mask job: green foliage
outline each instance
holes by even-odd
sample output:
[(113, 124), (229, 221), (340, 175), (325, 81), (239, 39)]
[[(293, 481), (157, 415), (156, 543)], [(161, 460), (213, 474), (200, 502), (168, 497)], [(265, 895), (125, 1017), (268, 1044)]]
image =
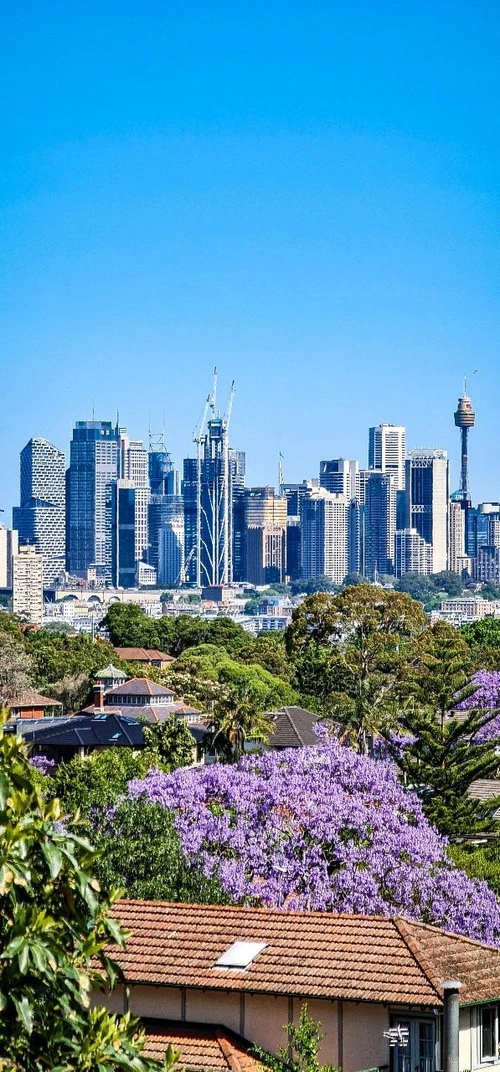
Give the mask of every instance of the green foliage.
[(483, 584), (480, 593), (481, 597), (488, 600), (500, 600), (500, 586), (495, 584), (492, 582), (488, 582)]
[(441, 599), (438, 593), (431, 577), (412, 572), (408, 572), (395, 582), (395, 587), (396, 591), (406, 594), (416, 601), (421, 602), (427, 611), (439, 606)]
[(61, 682), (64, 678), (85, 675), (90, 682), (90, 677), (112, 661), (118, 666), (125, 665), (120, 663), (112, 647), (108, 642), (100, 640), (95, 641), (85, 634), (70, 636), (41, 629), (26, 634), (25, 643), (33, 664), (34, 682), (39, 689)]
[(5, 627), (0, 629), (0, 709), (19, 697), (21, 693), (27, 689), (32, 678), (33, 668), (30, 658), (25, 652), (22, 634), (17, 625), (6, 615), (0, 615), (0, 623)]
[(305, 580), (298, 580), (291, 583), (290, 588), (292, 595), (304, 594), (311, 595), (318, 593), (335, 593), (339, 588), (325, 575), (317, 575), (316, 577)]
[(290, 682), (293, 672), (293, 667), (286, 650), (283, 632), (260, 633), (257, 637), (251, 639), (247, 645), (237, 654), (237, 660), (248, 665), (259, 665), (275, 676), (286, 682)]
[[(256, 710), (271, 710), (286, 704), (294, 704), (297, 695), (291, 686), (259, 665), (253, 664), (246, 664), (230, 657), (223, 648), (210, 644), (206, 644), (185, 651), (178, 659), (168, 673), (172, 688), (177, 691), (176, 681), (180, 681), (178, 676), (188, 674), (190, 680), (202, 683), (214, 683), (238, 690), (246, 689), (250, 699)], [(221, 694), (219, 689), (214, 696), (212, 688), (212, 698), (216, 698)]]
[(111, 605), (108, 609), (105, 622), (110, 634), (112, 644), (118, 647), (129, 646), (156, 648), (176, 656), (187, 648), (207, 644), (217, 644), (231, 655), (240, 650), (249, 642), (248, 635), (242, 627), (228, 618), (220, 616), (213, 620), (209, 620), (189, 615), (180, 615), (177, 619), (164, 614), (159, 620), (150, 619), (136, 604), (121, 603)]
[(90, 833), (93, 829), (93, 816), (116, 804), (126, 790), (128, 782), (135, 777), (141, 777), (147, 772), (149, 765), (144, 752), (136, 753), (125, 747), (117, 747), (94, 752), (83, 759), (76, 757), (66, 763), (61, 763), (53, 776), (53, 791), (60, 798), (65, 811), (71, 815), (80, 810), (85, 828)]
[(104, 888), (108, 889), (118, 886), (124, 889), (127, 897), (133, 898), (216, 904), (229, 903), (229, 897), (223, 891), (217, 879), (207, 879), (201, 871), (188, 865), (183, 855), (170, 812), (160, 804), (151, 803), (143, 798), (132, 800), (127, 798), (120, 802), (113, 815), (112, 832), (108, 832), (105, 815), (101, 817), (101, 829), (94, 830), (94, 838), (102, 850), (97, 869), (98, 876)]
[(478, 648), (500, 648), (500, 619), (490, 617), (486, 617), (461, 627), (460, 632), (469, 647), (473, 649)]
[(226, 688), (223, 695), (215, 702), (210, 722), (208, 739), (218, 759), (226, 759), (230, 761), (238, 761), (241, 757), (247, 741), (256, 741), (265, 743), (271, 734), (273, 725), (271, 718), (260, 709), (249, 684)]
[(344, 588), (362, 584), (366, 583), (366, 582), (362, 575), (356, 572), (350, 572), (345, 576), (342, 586)]
[[(112, 964), (103, 953), (106, 945), (124, 946), (124, 933), (108, 913), (115, 895), (102, 896), (95, 876), (96, 853), (84, 838), (60, 828), (61, 809), (57, 799), (47, 803), (42, 797), (21, 739), (0, 729), (0, 1065), (5, 1072), (151, 1072), (161, 1065), (142, 1056), (143, 1035), (137, 1033), (137, 1024), (130, 1016), (116, 1017), (100, 1008), (89, 1010), (89, 989), (111, 985), (116, 975)], [(172, 1066), (172, 1053), (164, 1067)]]
[(252, 1048), (252, 1052), (263, 1066), (270, 1069), (274, 1072), (341, 1072), (330, 1064), (320, 1064), (318, 1055), (323, 1036), (320, 1023), (311, 1019), (306, 1003), (301, 1009), (298, 1025), (290, 1023), (284, 1028), (287, 1034), (288, 1044), (279, 1048), (275, 1055), (257, 1046)]
[[(467, 647), (462, 637), (446, 623), (437, 623), (421, 637), (413, 652), (413, 657), (400, 682), (402, 705), (399, 717), (400, 729), (413, 737), (413, 742), (401, 752), (396, 748), (394, 755), (407, 784), (421, 795), (426, 816), (439, 831), (452, 839), (473, 835), (494, 826), (492, 815), (496, 802), (473, 799), (468, 794), (469, 786), (477, 779), (492, 777), (499, 766), (495, 742), (477, 743), (473, 738), (485, 721), (485, 711), (472, 710), (457, 712), (457, 707), (473, 693), (474, 687), (469, 685), (470, 675), (467, 662)], [(489, 718), (496, 717), (495, 712), (489, 711)]]
[(445, 570), (432, 575), (432, 579), (434, 586), (437, 591), (443, 590), (450, 598), (458, 597), (462, 594), (464, 587), (462, 580), (459, 574), (449, 570)]
[(187, 766), (193, 762), (194, 750), (194, 740), (186, 722), (171, 715), (162, 723), (144, 724), (143, 731), (146, 748), (141, 758), (141, 766), (151, 767), (156, 766), (168, 773), (180, 767)]
[(412, 637), (425, 628), (426, 620), (421, 607), (407, 595), (369, 585), (348, 586), (336, 596), (318, 594), (308, 598), (293, 612), (291, 624), (286, 632), (286, 648), (296, 663), (296, 684), (307, 699), (308, 690), (314, 688), (313, 697), (317, 692), (316, 680), (321, 688), (325, 712), (343, 727), (342, 735), (360, 752), (367, 753), (370, 739), (384, 727), (395, 724), (397, 714), (396, 701), (396, 688), (404, 652)]
[(449, 848), (449, 854), (454, 863), (471, 878), (481, 879), (487, 882), (496, 895), (500, 898), (500, 843), (496, 840), (491, 843), (481, 845), (461, 844), (452, 844)]

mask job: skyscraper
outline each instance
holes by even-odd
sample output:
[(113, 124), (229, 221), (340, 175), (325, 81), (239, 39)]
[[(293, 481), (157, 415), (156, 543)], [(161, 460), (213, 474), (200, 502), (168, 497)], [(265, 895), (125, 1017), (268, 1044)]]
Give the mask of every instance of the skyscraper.
[(426, 575), (432, 573), (432, 552), (431, 545), (424, 540), (415, 529), (405, 528), (395, 532), (395, 573), (398, 578), (409, 572), (415, 572)]
[(357, 497), (359, 486), (359, 465), (358, 461), (341, 458), (320, 461), (320, 471), (319, 480), (320, 486), (331, 493), (344, 495), (349, 500)]
[(27, 545), (19, 548), (18, 552), (13, 556), (12, 563), (13, 596), (12, 601), (13, 613), (25, 621), (34, 624), (42, 624), (44, 607), (43, 598), (43, 557), (37, 553), (34, 545)]
[(448, 557), (448, 513), (449, 491), (449, 464), (447, 452), (443, 450), (430, 449), (411, 451), (406, 462), (406, 498), (407, 528), (414, 529), (432, 548), (432, 574), (446, 570)]
[(13, 509), (13, 526), (18, 531), (20, 544), (30, 544), (43, 556), (44, 568), (44, 585), (49, 587), (65, 570), (65, 454), (51, 443), (40, 437), (33, 437), (22, 450), (20, 456), (20, 506)]
[(245, 494), (245, 538), (246, 580), (252, 584), (261, 585), (284, 582), (286, 573), (287, 500), (282, 496), (277, 496), (273, 487), (268, 486), (260, 488), (247, 488)]
[(121, 428), (119, 432), (119, 477), (121, 481), (126, 481), (134, 490), (134, 550), (135, 562), (146, 561), (148, 555), (149, 539), (148, 510), (150, 499), (148, 464), (148, 453), (141, 440), (130, 439), (125, 428)]
[(368, 468), (394, 475), (396, 490), (403, 490), (405, 486), (406, 431), (403, 426), (384, 423), (369, 429)]
[(368, 578), (374, 579), (378, 573), (392, 574), (394, 570), (394, 539), (396, 528), (396, 497), (395, 474), (372, 471), (365, 484), (364, 529), (364, 545), (365, 573)]
[(12, 589), (12, 561), (13, 557), (18, 551), (18, 532), (15, 530), (9, 530), (0, 523), (0, 589)]
[(341, 584), (348, 571), (349, 542), (348, 535), (348, 502), (344, 496), (332, 494), (322, 488), (311, 490), (301, 497), (300, 505), (301, 553), (301, 578), (307, 579), (323, 574), (336, 584)]
[(158, 581), (161, 585), (174, 586), (184, 583), (185, 578), (184, 555), (184, 505), (182, 496), (172, 494), (164, 497), (164, 502), (162, 514), (162, 523), (159, 534)]
[(111, 579), (112, 565), (112, 488), (119, 475), (119, 430), (107, 421), (79, 421), (75, 424), (70, 449), (70, 461), (67, 484), (68, 490), (68, 540), (67, 559), (69, 572), (76, 575), (84, 575), (89, 568), (95, 566), (105, 578)]
[(453, 572), (460, 574), (463, 568), (465, 552), (465, 527), (466, 513), (463, 508), (462, 501), (452, 498), (449, 504), (449, 516), (448, 521), (449, 529), (448, 552), (448, 569)]

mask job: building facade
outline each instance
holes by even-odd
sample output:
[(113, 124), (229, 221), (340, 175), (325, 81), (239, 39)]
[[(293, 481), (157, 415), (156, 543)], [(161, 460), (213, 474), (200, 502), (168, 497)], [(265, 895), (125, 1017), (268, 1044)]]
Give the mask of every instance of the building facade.
[(415, 529), (408, 528), (395, 531), (395, 572), (397, 577), (402, 577), (405, 573), (414, 572), (427, 575), (432, 572), (432, 548), (419, 534)]
[(13, 557), (18, 551), (18, 534), (16, 530), (8, 529), (0, 523), (0, 589), (12, 590), (12, 561)]
[(12, 561), (12, 609), (14, 615), (31, 624), (42, 624), (44, 609), (43, 589), (44, 585), (44, 569), (43, 558), (32, 545), (20, 546)]
[(109, 422), (101, 421), (76, 421), (70, 448), (70, 461), (67, 484), (68, 491), (67, 524), (68, 543), (67, 556), (67, 568), (71, 574), (83, 576), (91, 568), (95, 568), (105, 579), (111, 579), (112, 565), (112, 489), (119, 475), (119, 430)]
[(162, 522), (159, 532), (158, 581), (160, 585), (177, 587), (185, 582), (185, 557), (184, 553), (185, 541), (184, 518), (184, 504), (182, 496), (174, 494), (163, 496), (162, 511)]
[(396, 490), (405, 490), (406, 431), (405, 427), (384, 423), (369, 429), (368, 469), (370, 469), (392, 474), (394, 478)]
[(448, 557), (448, 515), (449, 493), (449, 464), (447, 452), (443, 450), (430, 449), (411, 451), (406, 462), (406, 528), (415, 529), (432, 549), (432, 573), (437, 573), (447, 569)]
[(64, 571), (66, 547), (65, 517), (66, 503), (66, 466), (64, 453), (43, 437), (33, 437), (22, 450), (20, 456), (20, 506), (13, 509), (13, 527), (18, 531), (20, 544), (29, 544), (35, 547), (37, 553), (43, 556), (44, 566), (44, 583), (46, 587), (54, 583)]
[(287, 502), (283, 496), (276, 495), (273, 487), (268, 487), (246, 489), (244, 499), (244, 517), (246, 573), (245, 580), (252, 584), (261, 585), (285, 582), (286, 574)]
[(349, 558), (348, 515), (348, 502), (344, 496), (331, 494), (321, 488), (312, 490), (302, 497), (300, 503), (301, 554), (301, 578), (307, 579), (323, 575), (336, 584), (341, 584), (348, 572)]
[(379, 573), (392, 574), (394, 570), (394, 540), (396, 528), (396, 480), (392, 473), (385, 473), (373, 471), (365, 483), (364, 524), (364, 573), (371, 580), (375, 579)]

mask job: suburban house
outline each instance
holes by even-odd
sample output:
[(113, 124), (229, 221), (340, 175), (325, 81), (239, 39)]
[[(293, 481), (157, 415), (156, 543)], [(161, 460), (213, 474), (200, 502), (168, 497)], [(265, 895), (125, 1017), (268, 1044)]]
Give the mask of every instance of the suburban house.
[(454, 1072), (499, 1066), (500, 951), (431, 926), (398, 918), (260, 909), (251, 907), (206, 906), (127, 900), (119, 902), (112, 911), (130, 933), (125, 951), (111, 951), (122, 970), (122, 981), (113, 991), (93, 998), (118, 1013), (129, 1009), (143, 1020), (149, 1037), (150, 1052), (159, 1055), (169, 1042), (183, 1049), (181, 1064), (190, 1072), (218, 1072), (223, 1068), (252, 1069), (243, 1062), (255, 1043), (273, 1052), (286, 1041), (283, 1026), (297, 1019), (304, 1002), (324, 1033), (319, 1060), (341, 1067), (346, 1072), (375, 1069), (397, 1072)]
[(54, 698), (46, 697), (31, 689), (26, 689), (16, 697), (13, 701), (8, 704), (9, 713), (12, 718), (39, 719), (48, 716), (61, 715), (64, 704)]
[(17, 720), (8, 724), (7, 729), (20, 735), (28, 745), (31, 756), (43, 755), (57, 764), (62, 761), (69, 761), (75, 756), (82, 758), (94, 751), (115, 747), (127, 747), (136, 750), (144, 748), (143, 730), (139, 721), (119, 715), (104, 713), (98, 716), (81, 715), (25, 720)]
[[(203, 723), (203, 713), (180, 700), (175, 700), (174, 691), (144, 677), (137, 677), (121, 680), (107, 688), (102, 675), (96, 675), (93, 703), (83, 709), (83, 714), (115, 713), (134, 717), (138, 716), (150, 722), (162, 722), (174, 715), (194, 724)], [(108, 671), (116, 668), (110, 667)]]
[(319, 743), (319, 739), (315, 731), (315, 727), (320, 720), (319, 715), (297, 706), (285, 706), (267, 714), (272, 719), (275, 726), (264, 749), (275, 749), (296, 748), (315, 745)]
[(175, 661), (174, 657), (168, 654), (155, 649), (148, 649), (136, 647), (116, 647), (115, 650), (119, 658), (125, 662), (132, 663), (148, 664), (163, 669)]

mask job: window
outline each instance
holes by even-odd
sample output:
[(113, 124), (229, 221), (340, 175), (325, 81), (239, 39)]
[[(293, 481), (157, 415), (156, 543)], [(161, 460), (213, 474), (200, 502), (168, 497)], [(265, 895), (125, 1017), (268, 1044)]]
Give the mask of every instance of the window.
[(495, 1061), (498, 1054), (498, 1006), (493, 1004), (482, 1006), (479, 1011), (479, 1054), (481, 1063)]

